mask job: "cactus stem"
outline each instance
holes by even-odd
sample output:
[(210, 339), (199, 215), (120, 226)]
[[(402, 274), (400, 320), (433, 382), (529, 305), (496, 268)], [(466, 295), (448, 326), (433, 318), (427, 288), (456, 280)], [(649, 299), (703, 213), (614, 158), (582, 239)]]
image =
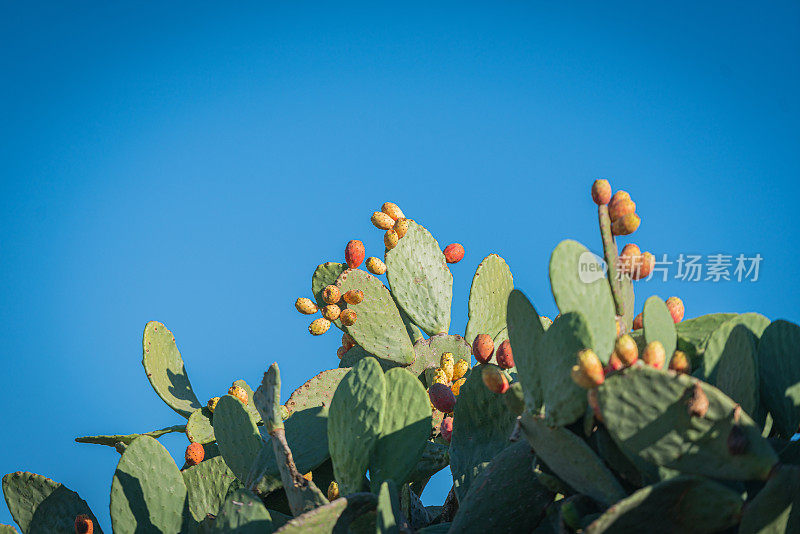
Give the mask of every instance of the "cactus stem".
[[(604, 252), (604, 256), (607, 266), (607, 277), (611, 290), (615, 306), (616, 314), (619, 317), (624, 315), (624, 301), (620, 286), (616, 283), (617, 275), (618, 249), (613, 235), (611, 231), (611, 222), (607, 205), (598, 205), (598, 212), (599, 223)], [(621, 330), (620, 334), (626, 333)]]

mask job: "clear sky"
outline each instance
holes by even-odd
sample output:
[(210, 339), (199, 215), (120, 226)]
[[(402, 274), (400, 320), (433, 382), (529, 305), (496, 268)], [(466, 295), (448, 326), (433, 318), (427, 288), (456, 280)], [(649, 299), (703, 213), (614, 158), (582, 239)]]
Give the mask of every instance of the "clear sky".
[[(406, 3), (390, 9), (364, 4), (285, 2), (232, 3), (4, 2), (0, 10), (0, 386), (3, 398), (0, 474), (23, 469), (47, 475), (79, 492), (107, 522), (109, 490), (118, 454), (108, 447), (74, 444), (73, 437), (84, 434), (141, 432), (181, 422), (152, 392), (141, 368), (141, 333), (147, 320), (161, 320), (174, 332), (196, 392), (203, 399), (224, 393), (235, 378), (255, 384), (272, 361), (280, 362), (286, 394), (316, 372), (337, 366), (338, 335), (308, 336), (307, 318), (294, 312), (294, 298), (309, 294), (311, 273), (321, 261), (341, 261), (347, 240), (363, 239), (369, 256), (382, 254), (382, 235), (370, 225), (369, 215), (388, 199), (430, 229), (442, 244), (460, 241), (468, 252), (452, 270), (455, 278), (451, 333), (463, 333), (470, 279), (482, 257), (496, 251), (508, 260), (517, 282), (545, 315), (556, 314), (546, 275), (550, 252), (561, 239), (575, 238), (599, 250), (596, 212), (587, 192), (593, 179), (604, 176), (632, 194), (644, 222), (632, 241), (657, 254), (762, 254), (758, 282), (639, 282), (636, 311), (650, 294), (682, 296), (688, 317), (716, 311), (756, 312), (800, 322), (797, 206), (800, 193), (800, 6), (795, 2), (583, 2)], [(447, 470), (422, 495), (426, 504), (441, 504), (449, 488)], [(178, 457), (182, 456), (186, 437), (177, 434), (161, 440)], [(12, 521), (3, 505), (0, 524)]]

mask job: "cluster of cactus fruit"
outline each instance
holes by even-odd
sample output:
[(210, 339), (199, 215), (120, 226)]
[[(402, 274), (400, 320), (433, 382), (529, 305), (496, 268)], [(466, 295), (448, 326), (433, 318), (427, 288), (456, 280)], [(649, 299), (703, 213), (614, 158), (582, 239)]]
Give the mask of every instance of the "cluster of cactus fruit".
[[(111, 487), (110, 513), (113, 532), (421, 532), (742, 532), (800, 532), (800, 453), (800, 443), (790, 440), (800, 426), (800, 326), (754, 313), (717, 313), (685, 320), (682, 300), (649, 297), (635, 318), (633, 283), (652, 271), (653, 256), (630, 243), (618, 254), (617, 237), (631, 235), (641, 222), (629, 195), (598, 179), (590, 191), (597, 206), (606, 276), (587, 283), (579, 274), (587, 248), (572, 239), (558, 244), (549, 261), (550, 286), (560, 313), (553, 321), (540, 315), (523, 292), (515, 288), (510, 269), (501, 257), (492, 253), (480, 263), (471, 283), (465, 336), (449, 333), (453, 277), (448, 265), (464, 258), (464, 248), (456, 243), (442, 249), (430, 233), (389, 202), (370, 219), (384, 232), (385, 258), (370, 257), (362, 271), (365, 249), (360, 240), (347, 243), (344, 262), (319, 264), (312, 277), (311, 298), (298, 298), (296, 308), (303, 314), (323, 313), (308, 329), (322, 335), (332, 324), (343, 331), (338, 367), (320, 372), (282, 401), (278, 364), (270, 366), (255, 392), (242, 380), (203, 407), (193, 390), (172, 333), (159, 322), (147, 323), (143, 339), (143, 366), (154, 391), (186, 421), (174, 426), (140, 434), (80, 437), (75, 441), (115, 447), (121, 454)], [(95, 516), (78, 494), (41, 475), (18, 471), (4, 476), (2, 488), (11, 513), (23, 532), (102, 532)], [(449, 467), (453, 487), (442, 506), (423, 506), (421, 496), (431, 476)], [(156, 438), (171, 432), (184, 432), (190, 442), (181, 469)]]

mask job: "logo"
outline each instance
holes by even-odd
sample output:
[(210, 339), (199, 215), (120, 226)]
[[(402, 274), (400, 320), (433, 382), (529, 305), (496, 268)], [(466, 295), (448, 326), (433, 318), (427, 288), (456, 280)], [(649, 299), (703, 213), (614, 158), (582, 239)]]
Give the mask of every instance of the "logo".
[(579, 277), (582, 282), (588, 284), (592, 283), (605, 277), (606, 276), (607, 266), (606, 262), (600, 257), (588, 251), (581, 254), (578, 261)]

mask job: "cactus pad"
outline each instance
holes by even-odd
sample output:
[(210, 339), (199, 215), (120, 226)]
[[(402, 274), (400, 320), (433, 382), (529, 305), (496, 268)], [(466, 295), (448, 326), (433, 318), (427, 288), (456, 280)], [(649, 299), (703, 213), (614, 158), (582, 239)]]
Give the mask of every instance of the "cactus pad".
[(664, 301), (656, 296), (651, 296), (645, 302), (643, 310), (643, 319), (645, 343), (648, 344), (654, 341), (659, 341), (663, 346), (666, 357), (664, 364), (665, 369), (667, 367), (677, 345), (677, 335), (675, 329), (675, 323)]
[(264, 444), (254, 419), (239, 400), (229, 395), (225, 395), (220, 399), (215, 410), (213, 421), (214, 430), (221, 455), (232, 472), (245, 486), (249, 487), (252, 480), (251, 470), (259, 457)]
[(348, 528), (353, 521), (375, 510), (377, 505), (377, 497), (370, 493), (355, 493), (335, 500), (329, 504), (318, 508), (288, 521), (285, 525), (275, 531), (275, 534), (301, 534), (305, 533), (322, 534), (331, 534), (335, 532), (348, 532)]
[(324, 406), (329, 407), (335, 391), (340, 381), (347, 374), (348, 369), (340, 368), (328, 370), (318, 374), (307, 381), (293, 392), (285, 404), (289, 416), (296, 411), (319, 406)]
[[(446, 352), (452, 353), (455, 361), (463, 359), (470, 363), (471, 353), (471, 348), (467, 341), (462, 337), (458, 335), (439, 334), (432, 336), (426, 340), (417, 341), (414, 346), (415, 360), (407, 369), (415, 376), (420, 376), (426, 369), (439, 367), (441, 355)], [(430, 383), (425, 383), (428, 388)]]
[(206, 518), (206, 514), (217, 515), (232, 483), (237, 479), (228, 467), (221, 456), (217, 456), (190, 467), (181, 472), (188, 491), (188, 506), (193, 518), (199, 522)]
[(230, 492), (223, 504), (214, 522), (212, 533), (258, 534), (273, 531), (273, 523), (269, 512), (258, 498), (248, 490), (241, 488)]
[(524, 293), (518, 290), (514, 290), (509, 294), (507, 316), (509, 337), (520, 382), (524, 391), (525, 403), (531, 410), (535, 410), (542, 406), (542, 392), (539, 382), (540, 372), (537, 368), (536, 346), (545, 332), (539, 315)]
[(392, 480), (382, 482), (379, 488), (378, 496), (376, 524), (376, 534), (400, 534), (400, 526), (407, 526), (401, 510), (396, 486)]
[(216, 440), (211, 418), (213, 414), (207, 407), (203, 407), (194, 411), (189, 418), (185, 427), (185, 433), (190, 442), (205, 444), (214, 442)]
[(186, 425), (176, 425), (162, 429), (139, 434), (119, 435), (108, 435), (86, 436), (75, 438), (76, 443), (83, 443), (104, 445), (113, 447), (117, 443), (121, 443), (128, 445), (135, 439), (143, 435), (149, 436), (154, 438), (158, 438), (168, 433), (181, 432), (186, 432)]
[[(743, 410), (755, 418), (759, 404), (759, 385), (756, 356), (757, 339), (750, 330), (738, 321), (741, 315), (719, 327), (710, 338), (705, 352), (704, 363), (695, 376), (703, 378), (717, 387), (733, 400), (740, 404)], [(710, 369), (706, 364), (713, 364)]]
[(691, 359), (696, 359), (702, 356), (705, 350), (706, 343), (713, 332), (726, 321), (738, 315), (734, 313), (715, 313), (684, 320), (675, 325), (677, 336), (677, 349), (684, 351)]
[(762, 401), (772, 415), (776, 427), (782, 436), (789, 438), (797, 431), (800, 420), (800, 358), (797, 353), (800, 349), (800, 327), (793, 323), (778, 319), (768, 326), (762, 335), (758, 347), (758, 365), (760, 380), (760, 389)]
[(468, 311), (469, 319), (467, 324), (465, 336), (468, 342), (472, 343), (478, 334), (487, 334), (494, 339), (507, 325), (507, 309), (509, 295), (514, 288), (513, 277), (508, 266), (503, 258), (496, 254), (490, 254), (479, 264), (473, 277), (468, 304)]
[(768, 481), (765, 486), (745, 508), (739, 529), (739, 534), (781, 533), (800, 532), (800, 516), (794, 508), (796, 504), (800, 509), (800, 467), (792, 465), (784, 465), (777, 469), (775, 474)]

